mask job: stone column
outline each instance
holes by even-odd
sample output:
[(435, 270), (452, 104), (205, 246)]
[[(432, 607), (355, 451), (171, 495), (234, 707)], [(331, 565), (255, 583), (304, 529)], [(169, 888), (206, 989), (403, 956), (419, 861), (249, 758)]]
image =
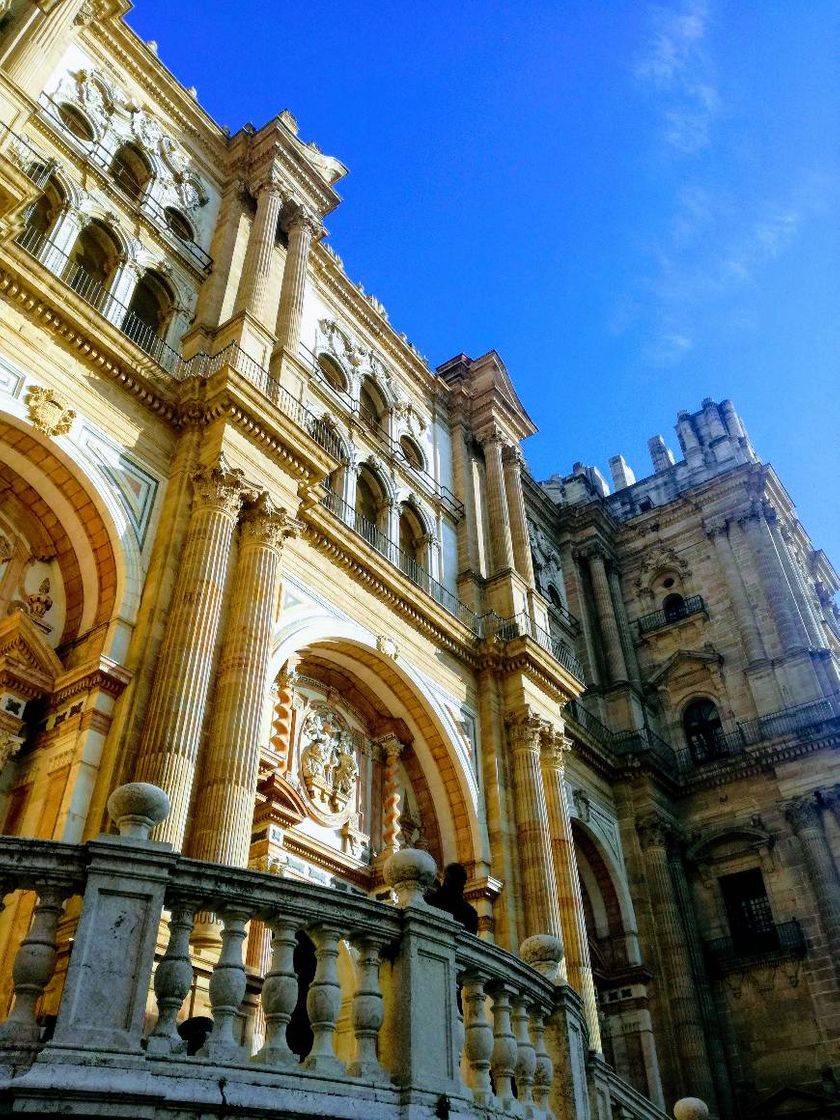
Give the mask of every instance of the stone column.
[(509, 513), (514, 562), (517, 571), (529, 587), (534, 587), (534, 571), (522, 484), (521, 471), (523, 456), (519, 446), (509, 445), (503, 451), (503, 464), (506, 494)]
[(488, 517), (492, 563), (490, 572), (491, 576), (514, 567), (513, 548), (502, 461), (502, 436), (495, 428), (483, 441), (487, 478)]
[(812, 647), (820, 649), (825, 647), (825, 637), (813, 606), (813, 598), (809, 593), (803, 576), (792, 552), (789, 532), (776, 518), (770, 524), (772, 534), (775, 540), (777, 551), (787, 575), (789, 583), (793, 591), (794, 598)]
[(642, 850), (651, 906), (655, 922), (655, 935), (662, 974), (661, 981), (665, 995), (662, 1003), (669, 1009), (673, 1044), (672, 1050), (678, 1061), (678, 1084), (670, 1086), (675, 1097), (698, 1096), (707, 1102), (713, 1112), (717, 1112), (715, 1080), (712, 1075), (703, 1027), (702, 1016), (694, 986), (692, 963), (669, 865), (669, 829), (667, 823), (654, 812), (636, 821)]
[(724, 577), (735, 616), (737, 626), (743, 643), (748, 665), (767, 660), (767, 653), (756, 620), (756, 616), (750, 601), (729, 540), (729, 523), (725, 518), (705, 524), (706, 535), (713, 543)]
[(44, 82), (72, 36), (74, 27), (85, 0), (36, 0), (34, 4), (24, 5), (17, 24), (7, 30), (10, 45), (0, 56), (8, 77), (31, 97), (36, 98), (41, 93)]
[(378, 742), (384, 757), (382, 808), (383, 816), (382, 824), (383, 854), (386, 858), (399, 850), (400, 818), (400, 797), (397, 779), (397, 764), (403, 747), (395, 735), (387, 735)]
[(453, 470), (457, 496), (464, 505), (465, 513), (458, 526), (458, 565), (459, 575), (467, 571), (478, 574), (479, 566), (478, 524), (476, 515), (472, 469), (472, 458), (468, 445), (468, 430), (459, 418), (453, 424), (452, 440)]
[(798, 798), (787, 806), (786, 816), (799, 840), (828, 949), (840, 978), (840, 876), (829, 846), (822, 819), (821, 810), (816, 794), (811, 793)]
[(288, 242), (276, 326), (277, 348), (297, 356), (298, 352), (310, 247), (313, 237), (321, 232), (321, 225), (317, 217), (301, 209), (296, 212), (287, 222)]
[(568, 981), (581, 997), (589, 1033), (590, 1048), (602, 1053), (602, 1042), (579, 875), (565, 787), (565, 756), (571, 749), (571, 741), (554, 729), (547, 729), (542, 740), (542, 768), (563, 935)]
[(511, 753), (517, 847), (523, 905), (525, 939), (533, 935), (548, 934), (562, 941), (562, 926), (551, 840), (546, 829), (548, 811), (540, 761), (541, 741), (546, 725), (527, 708), (506, 720)]
[[(98, 308), (106, 318), (118, 327), (125, 326), (129, 333), (129, 337), (133, 337), (133, 333), (126, 321), (129, 305), (143, 270), (134, 260), (123, 260), (117, 267), (109, 285), (97, 303)], [(144, 332), (149, 328), (141, 327)], [(138, 322), (133, 319), (132, 324)]]
[(264, 707), (268, 688), (269, 663), (282, 543), (291, 530), (285, 511), (276, 511), (264, 492), (243, 518), (230, 607), (218, 665), (212, 701), (213, 718), (205, 748), (200, 782), (201, 796), (196, 802), (189, 853), (196, 858), (232, 866), (246, 867), (249, 860)]
[(268, 330), (273, 327), (271, 309), (266, 306), (277, 234), (283, 202), (279, 177), (271, 173), (257, 188), (257, 208), (250, 232), (238, 297), (238, 307), (250, 314)]
[(241, 472), (218, 466), (200, 469), (193, 477), (193, 505), (174, 595), (159, 656), (156, 675), (141, 740), (135, 780), (150, 782), (165, 790), (171, 801), (171, 813), (159, 830), (158, 838), (180, 849), (184, 839), (203, 724), (233, 534), (242, 500)]
[(575, 555), (568, 540), (561, 545), (561, 566), (570, 610), (580, 621), (583, 639), (583, 649), (577, 649), (582, 655), (582, 661), (585, 672), (585, 679), (595, 686), (600, 685), (600, 675), (590, 612), (584, 593), (579, 565), (581, 561)]
[(808, 648), (809, 644), (807, 632), (795, 606), (785, 572), (777, 552), (767, 517), (775, 518), (775, 511), (762, 505), (754, 510), (742, 523), (756, 561), (765, 595), (770, 606), (784, 654), (793, 654)]
[(608, 579), (613, 607), (621, 642), (622, 650), (631, 680), (636, 684), (641, 684), (641, 679), (636, 652), (632, 637), (619, 575), (615, 567), (611, 565), (608, 570)]
[(291, 655), (278, 676), (275, 687), (276, 692), (270, 743), (278, 758), (278, 767), (281, 774), (286, 774), (290, 759), (293, 725), (296, 671), (299, 660), (299, 655)]
[(582, 555), (589, 560), (589, 564), (596, 609), (604, 652), (611, 683), (628, 681), (628, 674), (620, 634), (613, 605), (611, 592), (605, 564), (605, 553), (599, 544), (593, 544), (584, 550)]

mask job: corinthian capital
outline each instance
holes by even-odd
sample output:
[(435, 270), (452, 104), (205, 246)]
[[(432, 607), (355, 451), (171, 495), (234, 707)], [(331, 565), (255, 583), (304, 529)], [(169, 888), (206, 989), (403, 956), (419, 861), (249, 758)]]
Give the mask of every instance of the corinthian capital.
[(296, 526), (285, 509), (279, 509), (273, 506), (267, 492), (262, 492), (255, 501), (246, 510), (241, 521), (241, 532), (243, 544), (251, 544), (281, 551), (285, 540), (295, 534)]
[(524, 456), (520, 447), (514, 444), (508, 444), (503, 447), (503, 461), (507, 464), (511, 464), (521, 469), (524, 462)]
[(797, 834), (803, 831), (823, 828), (822, 824), (819, 801), (813, 792), (794, 799), (786, 808), (785, 816)]
[(573, 743), (563, 733), (549, 724), (544, 724), (541, 740), (541, 752), (543, 761), (550, 767), (559, 771), (564, 771), (567, 758), (572, 749)]
[(195, 505), (215, 507), (234, 518), (238, 514), (242, 504), (244, 487), (242, 470), (230, 469), (222, 465), (215, 466), (199, 468), (192, 476)]
[(663, 816), (656, 812), (652, 812), (636, 818), (636, 830), (643, 850), (648, 850), (656, 847), (667, 848), (673, 831), (671, 825)]
[(547, 725), (545, 721), (536, 715), (528, 706), (506, 717), (505, 721), (511, 746), (515, 750), (526, 750), (538, 755), (541, 747), (541, 741)]
[(303, 207), (298, 206), (284, 219), (283, 224), (287, 234), (296, 231), (307, 231), (312, 238), (316, 239), (323, 234), (324, 228), (318, 216)]
[(8, 731), (0, 729), (0, 770), (1, 772), (11, 758), (19, 752), (24, 741), (22, 737), (15, 735)]
[(703, 521), (703, 525), (707, 538), (713, 539), (728, 534), (729, 520), (726, 516), (720, 516), (707, 519)]

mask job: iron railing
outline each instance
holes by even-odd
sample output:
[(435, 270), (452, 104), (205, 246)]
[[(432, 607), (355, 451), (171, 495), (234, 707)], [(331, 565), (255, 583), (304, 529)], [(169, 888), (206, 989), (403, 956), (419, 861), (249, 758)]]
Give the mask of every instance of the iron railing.
[(829, 700), (819, 700), (802, 705), (786, 708), (739, 725), (746, 742), (755, 743), (771, 738), (791, 734), (833, 718), (834, 713)]
[(452, 592), (432, 576), (424, 566), (402, 549), (372, 521), (359, 513), (339, 496), (328, 490), (320, 503), (336, 516), (401, 571), (436, 602), (476, 634), (480, 632), (480, 621), (477, 615)]
[(535, 622), (528, 613), (524, 611), (508, 618), (502, 618), (493, 613), (483, 616), (481, 637), (494, 637), (505, 642), (524, 636), (530, 637), (581, 683), (585, 683), (584, 670), (573, 651), (568, 645)]
[(45, 156), (36, 149), (29, 141), (4, 124), (0, 128), (0, 141), (3, 145), (3, 152), (41, 191), (45, 187), (56, 165), (56, 161)]
[(613, 750), (619, 755), (636, 754), (640, 753), (652, 755), (659, 760), (666, 769), (672, 772), (679, 769), (679, 762), (676, 753), (671, 745), (653, 730), (647, 727), (624, 730), (614, 733), (611, 745)]
[(558, 602), (551, 602), (548, 606), (549, 619), (558, 627), (568, 629), (572, 635), (576, 637), (581, 632), (581, 623), (564, 605)]
[(709, 940), (705, 942), (705, 952), (712, 968), (719, 973), (733, 971), (755, 964), (763, 964), (778, 960), (804, 957), (807, 947), (802, 928), (796, 919), (781, 923), (774, 923), (766, 930), (756, 934), (749, 940), (746, 936), (735, 940), (730, 935)]
[(705, 611), (705, 605), (702, 596), (697, 595), (686, 598), (681, 602), (645, 615), (638, 619), (637, 624), (641, 635), (657, 630), (694, 615)]
[(564, 715), (576, 723), (603, 747), (610, 747), (612, 743), (614, 732), (596, 716), (587, 709), (583, 705), (578, 699), (573, 699), (567, 703), (564, 709)]
[(75, 135), (62, 118), (59, 106), (44, 93), (40, 100), (42, 115), (54, 129), (59, 130), (63, 138), (69, 138), (86, 161), (109, 179), (119, 190), (122, 197), (133, 209), (149, 218), (157, 230), (163, 234), (174, 248), (185, 253), (198, 268), (206, 274), (212, 270), (212, 257), (193, 239), (180, 238), (171, 228), (165, 207), (150, 194), (148, 188), (154, 177), (151, 171), (148, 181), (143, 184), (123, 163), (113, 161), (117, 151), (112, 151), (95, 139), (87, 141)]
[(397, 440), (393, 439), (390, 434), (375, 418), (368, 415), (348, 393), (328, 384), (318, 364), (317, 357), (310, 349), (301, 343), (299, 350), (301, 358), (318, 378), (318, 383), (327, 386), (329, 391), (340, 403), (349, 416), (354, 417), (367, 431), (371, 433), (390, 458), (398, 463), (434, 494), (454, 517), (461, 518), (465, 512), (463, 503), (453, 494), (451, 490), (426, 469), (411, 462)]

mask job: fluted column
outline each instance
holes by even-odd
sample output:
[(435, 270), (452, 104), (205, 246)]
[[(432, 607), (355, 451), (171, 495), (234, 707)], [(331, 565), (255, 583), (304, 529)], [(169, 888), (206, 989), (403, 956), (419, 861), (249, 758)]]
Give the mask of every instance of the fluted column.
[(200, 469), (193, 477), (193, 505), (174, 595), (167, 622), (139, 752), (136, 779), (153, 783), (167, 791), (172, 805), (169, 817), (157, 828), (156, 839), (169, 842), (180, 850), (184, 839), (201, 736), (233, 534), (242, 499), (241, 472), (219, 467)]
[(767, 653), (756, 620), (756, 616), (751, 604), (730, 543), (729, 534), (729, 523), (725, 518), (705, 524), (706, 535), (711, 540), (716, 551), (729, 593), (728, 597), (733, 609), (738, 630), (741, 636), (748, 664), (754, 664), (767, 659)]
[(808, 635), (793, 601), (787, 578), (776, 548), (766, 517), (775, 515), (771, 508), (760, 505), (742, 520), (744, 531), (750, 542), (760, 575), (763, 588), (775, 622), (783, 653), (795, 653), (809, 647)]
[(276, 239), (283, 203), (280, 179), (271, 173), (257, 189), (257, 208), (250, 232), (238, 298), (238, 306), (250, 314), (270, 331), (273, 325), (271, 310), (267, 305), (267, 299)]
[(278, 349), (297, 355), (300, 341), (300, 334), (310, 247), (314, 235), (320, 233), (321, 225), (317, 217), (303, 210), (299, 210), (287, 221), (288, 243), (277, 318), (276, 331)]
[(212, 701), (213, 715), (201, 770), (201, 796), (196, 803), (190, 850), (193, 857), (228, 865), (246, 867), (249, 859), (259, 757), (259, 743), (268, 684), (269, 663), (281, 548), (291, 528), (284, 511), (275, 510), (264, 493), (242, 520), (239, 552), (233, 580), (233, 596), (220, 655)]
[(622, 650), (631, 680), (640, 685), (641, 679), (635, 648), (632, 637), (624, 599), (618, 572), (614, 566), (610, 566), (607, 573), (615, 617), (619, 632)]
[(458, 526), (458, 574), (468, 571), (477, 574), (479, 570), (478, 526), (474, 498), (474, 490), (472, 468), (472, 460), (467, 441), (468, 437), (467, 430), (462, 422), (456, 421), (453, 425), (452, 441), (453, 471), (457, 496), (464, 503), (465, 513)]
[(517, 571), (529, 587), (534, 587), (534, 576), (533, 565), (522, 484), (521, 471), (523, 456), (519, 447), (510, 444), (503, 451), (503, 466), (507, 501), (509, 513), (514, 562)]
[(526, 708), (506, 721), (511, 752), (516, 835), (523, 901), (525, 938), (538, 934), (550, 934), (562, 941), (562, 926), (551, 841), (546, 826), (548, 811), (540, 761), (541, 741), (546, 724)]
[(542, 766), (563, 936), (568, 981), (581, 997), (589, 1033), (590, 1047), (601, 1054), (602, 1048), (597, 1002), (591, 963), (583, 902), (571, 823), (565, 789), (565, 759), (572, 743), (555, 729), (548, 729), (542, 739)]
[(637, 829), (644, 857), (645, 872), (655, 924), (655, 934), (663, 976), (664, 1002), (669, 1009), (675, 1054), (679, 1065), (679, 1084), (671, 1086), (674, 1096), (699, 1096), (716, 1112), (716, 1086), (711, 1071), (702, 1022), (702, 1015), (694, 988), (691, 958), (670, 871), (668, 850), (669, 830), (665, 821), (654, 813), (637, 821)]
[(777, 519), (770, 522), (771, 532), (775, 540), (777, 551), (787, 575), (801, 618), (807, 632), (811, 646), (815, 648), (824, 648), (826, 643), (822, 628), (814, 610), (813, 598), (809, 593), (803, 576), (792, 552), (788, 532)]
[(502, 437), (498, 431), (494, 430), (483, 440), (487, 478), (488, 517), (492, 563), (491, 575), (514, 568), (513, 545), (502, 463)]
[(73, 26), (80, 14), (85, 0), (36, 0), (38, 2), (23, 6), (17, 24), (7, 29), (10, 45), (7, 51), (0, 52), (0, 58), (9, 78), (34, 99), (41, 92), (44, 81), (72, 36)]
[(606, 569), (604, 553), (600, 546), (594, 545), (584, 550), (583, 555), (589, 560), (589, 564), (596, 609), (606, 661), (611, 683), (628, 680), (628, 673), (619, 631), (612, 600), (612, 596)]
[(793, 801), (787, 808), (786, 815), (800, 843), (821, 923), (835, 968), (840, 976), (840, 876), (829, 846), (822, 819), (821, 806), (813, 792)]

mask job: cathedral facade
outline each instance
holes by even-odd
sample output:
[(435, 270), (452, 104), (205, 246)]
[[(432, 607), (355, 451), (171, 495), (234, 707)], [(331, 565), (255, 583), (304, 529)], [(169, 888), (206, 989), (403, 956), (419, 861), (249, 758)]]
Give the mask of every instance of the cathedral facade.
[[(840, 626), (831, 563), (814, 549), (772, 467), (757, 455), (730, 401), (679, 414), (679, 457), (651, 439), (652, 472), (638, 481), (620, 455), (609, 486), (593, 467), (538, 483), (527, 471), (520, 444), (536, 431), (496, 351), (434, 368), (389, 322), (385, 307), (350, 278), (324, 234), (346, 167), (304, 138), (287, 110), (258, 129), (222, 130), (124, 22), (126, 0), (10, 0), (0, 20), (0, 1080), (10, 1110), (136, 1117), (481, 1115), (652, 1120), (840, 1115)], [(466, 898), (478, 912), (477, 938), (422, 900), (436, 870), (457, 861), (467, 872)]]

